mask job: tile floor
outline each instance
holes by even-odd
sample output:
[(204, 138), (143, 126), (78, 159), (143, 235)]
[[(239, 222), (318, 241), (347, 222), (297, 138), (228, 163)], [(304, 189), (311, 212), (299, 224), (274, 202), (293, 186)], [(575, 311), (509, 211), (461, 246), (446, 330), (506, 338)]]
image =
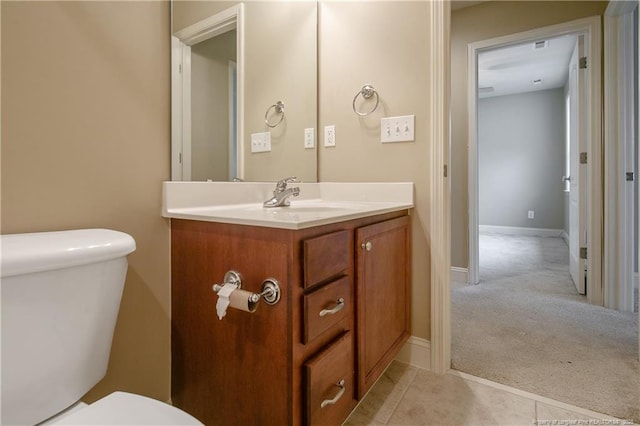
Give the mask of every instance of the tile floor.
[(428, 371), (394, 361), (346, 421), (344, 426), (375, 425), (414, 426), (431, 425), (618, 425), (633, 424), (633, 422), (620, 420), (530, 394), (460, 373), (454, 372), (443, 375), (438, 375)]

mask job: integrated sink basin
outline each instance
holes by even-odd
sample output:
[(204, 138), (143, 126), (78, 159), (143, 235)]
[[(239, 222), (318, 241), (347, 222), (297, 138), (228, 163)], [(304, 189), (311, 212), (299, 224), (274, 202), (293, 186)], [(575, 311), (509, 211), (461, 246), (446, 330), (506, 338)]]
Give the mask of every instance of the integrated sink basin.
[[(290, 199), (290, 206), (282, 207), (263, 207), (263, 200), (271, 194), (272, 184), (256, 183), (184, 182), (165, 182), (163, 202), (163, 217), (290, 229), (300, 229), (405, 209), (413, 207), (413, 183), (387, 184), (301, 184), (300, 198)], [(391, 197), (385, 195), (385, 185), (392, 185)], [(337, 188), (331, 185), (346, 185)], [(250, 198), (252, 202), (241, 202)], [(381, 185), (376, 188), (369, 185)], [(373, 189), (381, 189), (378, 193)]]
[[(345, 211), (345, 212), (365, 209), (371, 206), (369, 204), (361, 202), (360, 203), (347, 201), (329, 201), (316, 199), (314, 200), (292, 200), (290, 206), (286, 207), (281, 207), (265, 208), (265, 209), (274, 211), (291, 213), (296, 212), (315, 214), (329, 212)], [(253, 206), (250, 208), (257, 208)]]

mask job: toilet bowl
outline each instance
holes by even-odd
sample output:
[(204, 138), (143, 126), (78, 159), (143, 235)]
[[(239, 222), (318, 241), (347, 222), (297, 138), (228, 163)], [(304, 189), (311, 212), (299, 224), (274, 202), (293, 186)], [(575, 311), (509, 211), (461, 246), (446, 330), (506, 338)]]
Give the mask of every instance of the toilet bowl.
[(89, 405), (77, 401), (106, 375), (112, 340), (127, 269), (127, 255), (135, 250), (135, 242), (131, 236), (121, 232), (103, 229), (81, 230), (4, 235), (0, 236), (0, 259), (2, 334), (1, 383), (2, 395), (0, 423), (10, 425), (58, 424), (97, 425), (201, 425), (199, 421), (190, 415), (168, 404), (142, 396), (124, 392), (115, 392)]

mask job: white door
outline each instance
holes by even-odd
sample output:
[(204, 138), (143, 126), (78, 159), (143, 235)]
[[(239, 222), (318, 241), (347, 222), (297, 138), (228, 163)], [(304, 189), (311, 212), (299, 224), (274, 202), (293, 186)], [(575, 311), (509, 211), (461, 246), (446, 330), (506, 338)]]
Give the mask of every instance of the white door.
[(586, 143), (585, 120), (580, 120), (580, 116), (584, 117), (586, 103), (584, 85), (585, 80), (579, 67), (580, 47), (582, 37), (579, 37), (570, 60), (569, 73), (569, 126), (570, 160), (570, 206), (569, 217), (570, 221), (569, 230), (570, 270), (571, 277), (577, 290), (581, 294), (585, 294), (585, 262), (580, 256), (580, 247), (586, 247), (586, 220), (584, 212), (586, 211), (586, 164), (580, 164), (580, 153), (585, 151)]

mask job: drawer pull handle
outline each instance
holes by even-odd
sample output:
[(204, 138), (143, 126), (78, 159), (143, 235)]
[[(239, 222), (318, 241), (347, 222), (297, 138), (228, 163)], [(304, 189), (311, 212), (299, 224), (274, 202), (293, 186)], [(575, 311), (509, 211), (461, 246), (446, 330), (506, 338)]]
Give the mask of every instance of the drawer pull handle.
[(373, 246), (373, 244), (369, 241), (370, 242), (363, 243), (361, 244), (361, 248), (364, 249), (366, 249), (366, 251), (371, 251)]
[(322, 317), (327, 315), (331, 315), (336, 313), (343, 309), (345, 306), (344, 300), (343, 298), (339, 298), (335, 307), (331, 309), (324, 309), (319, 312), (319, 316)]
[(321, 404), (321, 408), (323, 408), (328, 405), (332, 405), (336, 403), (343, 395), (346, 389), (345, 388), (345, 380), (341, 380), (336, 384), (340, 389), (336, 396), (332, 399), (323, 400)]

